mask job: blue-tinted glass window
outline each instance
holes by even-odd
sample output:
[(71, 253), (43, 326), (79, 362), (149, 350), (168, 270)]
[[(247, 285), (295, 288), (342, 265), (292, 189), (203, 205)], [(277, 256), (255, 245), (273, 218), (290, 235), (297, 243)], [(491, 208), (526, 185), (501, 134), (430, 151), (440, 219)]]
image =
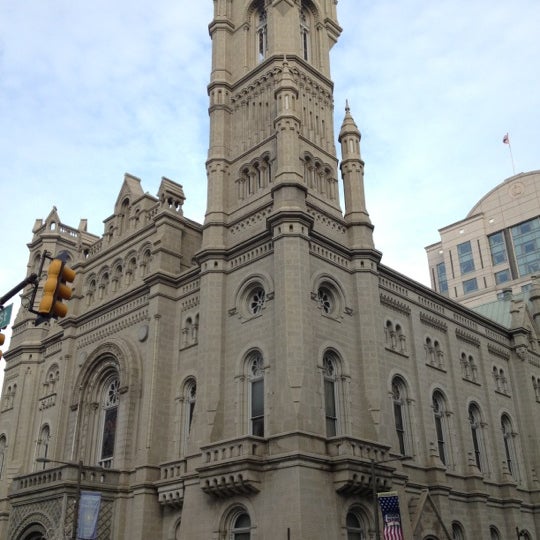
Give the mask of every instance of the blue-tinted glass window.
[(515, 226), (511, 228), (511, 232), (519, 275), (524, 276), (540, 271), (540, 218), (535, 218), (527, 222)]
[(496, 284), (501, 284), (511, 280), (511, 275), (509, 269), (505, 269), (503, 270), (495, 273), (495, 278)]
[(463, 281), (463, 288), (464, 294), (467, 294), (475, 291), (478, 290), (477, 280), (478, 279), (474, 278), (472, 279)]
[(448, 293), (448, 284), (446, 272), (446, 268), (444, 263), (440, 263), (436, 265), (436, 269), (439, 287), (439, 293)]
[(508, 260), (507, 251), (503, 233), (502, 231), (489, 236), (489, 241), (492, 259), (492, 263), (494, 266), (505, 262)]
[(461, 244), (458, 244), (457, 248), (458, 254), (461, 273), (464, 274), (469, 273), (475, 270), (474, 262), (473, 258), (471, 242), (468, 241)]

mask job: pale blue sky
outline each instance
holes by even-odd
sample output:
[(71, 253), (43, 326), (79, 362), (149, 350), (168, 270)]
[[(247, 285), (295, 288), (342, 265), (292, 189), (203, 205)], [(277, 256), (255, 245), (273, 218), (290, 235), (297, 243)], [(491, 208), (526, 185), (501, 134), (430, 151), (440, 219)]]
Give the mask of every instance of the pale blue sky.
[[(186, 197), (185, 216), (201, 221), (204, 217), (206, 184), (204, 165), (208, 138), (207, 93), (210, 64), (210, 44), (207, 28), (212, 16), (212, 0), (126, 0), (83, 2), (75, 0), (1, 0), (0, 5), (0, 163), (2, 258), (0, 269), (0, 296), (25, 277), (31, 229), (36, 218), (45, 218), (55, 204), (63, 222), (76, 228), (81, 218), (87, 218), (90, 232), (102, 234), (102, 221), (111, 214), (125, 171), (142, 178), (142, 188), (155, 196), (162, 175), (183, 184)], [(536, 0), (376, 0), (338, 0), (338, 15), (344, 33), (332, 54), (332, 75), (335, 82), (336, 130), (341, 123), (346, 98), (361, 132), (368, 210), (375, 227), (375, 246), (383, 252), (383, 263), (423, 283), (430, 284), (424, 247), (438, 240), (437, 229), (463, 218), (483, 195), (513, 173), (508, 147), (501, 140), (509, 131), (517, 172), (540, 169), (540, 73), (538, 69), (540, 50), (540, 2)]]

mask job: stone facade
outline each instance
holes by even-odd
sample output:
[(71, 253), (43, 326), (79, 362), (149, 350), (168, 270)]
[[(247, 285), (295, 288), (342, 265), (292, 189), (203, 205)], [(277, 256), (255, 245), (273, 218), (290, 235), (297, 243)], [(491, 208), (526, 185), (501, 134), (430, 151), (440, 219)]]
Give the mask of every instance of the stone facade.
[[(329, 52), (340, 33), (334, 0), (217, 1), (210, 29), (214, 51), (210, 86), (210, 146), (207, 163), (208, 205), (203, 226), (183, 216), (183, 188), (164, 177), (156, 198), (144, 193), (138, 179), (127, 174), (102, 236), (88, 234), (84, 220), (77, 229), (64, 225), (55, 209), (34, 227), (27, 272), (35, 271), (44, 252), (67, 251), (77, 275), (67, 318), (34, 327), (35, 316), (21, 308), (16, 320), (7, 361), (0, 416), (0, 537), (16, 540), (70, 537), (79, 489), (102, 493), (97, 535), (100, 540), (351, 539), (376, 537), (372, 488), (399, 493), (404, 533), (406, 539), (497, 538), (536, 538), (540, 530), (540, 486), (538, 481), (540, 425), (539, 286), (528, 304), (513, 302), (510, 326), (499, 325), (380, 264), (364, 197), (364, 165), (360, 151), (360, 133), (347, 106), (340, 134), (344, 213), (337, 194), (338, 164), (332, 136), (332, 83), (329, 77)], [(38, 457), (64, 462), (44, 464)]]

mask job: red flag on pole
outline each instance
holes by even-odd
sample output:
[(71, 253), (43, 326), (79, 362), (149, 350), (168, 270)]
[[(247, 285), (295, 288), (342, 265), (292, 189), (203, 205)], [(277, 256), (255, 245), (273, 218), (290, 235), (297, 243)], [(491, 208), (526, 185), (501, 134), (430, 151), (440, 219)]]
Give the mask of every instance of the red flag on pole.
[(509, 134), (507, 133), (506, 133), (503, 138), (502, 142), (505, 144), (510, 144)]

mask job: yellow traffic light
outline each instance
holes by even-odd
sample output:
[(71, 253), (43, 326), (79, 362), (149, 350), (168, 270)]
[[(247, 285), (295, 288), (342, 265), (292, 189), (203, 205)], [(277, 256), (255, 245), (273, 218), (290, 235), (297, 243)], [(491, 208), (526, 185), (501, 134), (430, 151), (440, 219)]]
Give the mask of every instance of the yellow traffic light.
[[(6, 336), (2, 333), (0, 331), (0, 346), (2, 346), (5, 342), (5, 338)], [(2, 358), (3, 354), (2, 350), (1, 352), (0, 350), (0, 358)]]
[(50, 263), (46, 280), (43, 289), (43, 294), (38, 309), (38, 313), (44, 317), (64, 317), (68, 311), (67, 306), (61, 301), (70, 299), (72, 295), (72, 289), (65, 283), (73, 282), (76, 274), (74, 270), (66, 266), (65, 261), (60, 258), (55, 258)]

